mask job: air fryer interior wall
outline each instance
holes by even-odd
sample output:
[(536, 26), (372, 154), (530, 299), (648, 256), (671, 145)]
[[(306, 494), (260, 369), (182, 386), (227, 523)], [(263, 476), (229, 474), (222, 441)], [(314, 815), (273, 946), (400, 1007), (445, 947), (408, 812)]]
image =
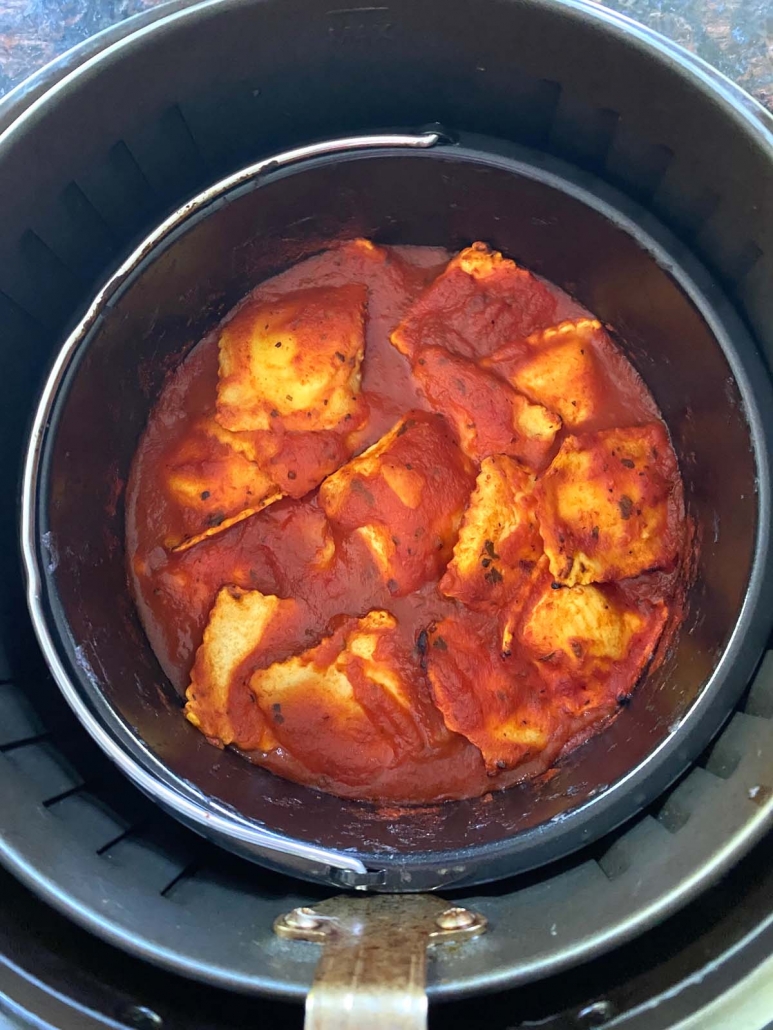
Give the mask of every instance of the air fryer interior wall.
[[(84, 355), (70, 371), (54, 420), (56, 444), (46, 469), (48, 506), (42, 525), (48, 566), (55, 584), (54, 615), (67, 640), (73, 676), (95, 680), (129, 725), (178, 777), (277, 832), (330, 847), (386, 856), (395, 849), (404, 855), (495, 845), (569, 811), (583, 808), (587, 819), (572, 840), (482, 864), (471, 879), (483, 879), (552, 858), (588, 839), (594, 797), (641, 763), (673, 734), (711, 674), (740, 615), (754, 552), (757, 508), (755, 455), (738, 385), (711, 328), (674, 278), (684, 253), (659, 254), (659, 263), (634, 236), (585, 202), (604, 190), (590, 178), (562, 184), (548, 161), (519, 151), (520, 166), (455, 146), (433, 151), (320, 160), (265, 177), (257, 188), (245, 188), (179, 234), (160, 256), (153, 254), (92, 330)], [(667, 662), (644, 682), (631, 705), (606, 731), (572, 755), (548, 782), (397, 819), (285, 782), (231, 754), (214, 750), (182, 718), (180, 707), (144, 638), (125, 585), (122, 494), (116, 505), (115, 482), (125, 483), (132, 454), (165, 372), (254, 284), (321, 247), (328, 239), (364, 235), (383, 243), (426, 243), (455, 248), (480, 237), (564, 288), (615, 329), (624, 349), (653, 392), (671, 431), (683, 472), (689, 513), (701, 528), (700, 559), (686, 619)], [(766, 635), (766, 616), (728, 672), (711, 685), (717, 726), (742, 689)], [(735, 364), (752, 356), (750, 342), (710, 283), (710, 318), (724, 317), (732, 335), (722, 340)], [(698, 745), (685, 738), (658, 775), (660, 789), (682, 769)], [(640, 780), (607, 819), (606, 828), (638, 809), (650, 795)], [(702, 718), (698, 705), (684, 725)], [(628, 212), (642, 222), (642, 212), (632, 207)], [(471, 878), (460, 865), (458, 880)]]

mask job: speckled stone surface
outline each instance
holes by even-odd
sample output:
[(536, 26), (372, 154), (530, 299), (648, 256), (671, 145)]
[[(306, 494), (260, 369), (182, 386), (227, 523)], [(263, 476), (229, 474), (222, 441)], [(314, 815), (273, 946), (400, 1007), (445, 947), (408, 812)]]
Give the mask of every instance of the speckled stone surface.
[(0, 97), (41, 67), (90, 36), (134, 14), (156, 5), (161, 0), (0, 0)]
[[(773, 111), (773, 0), (611, 0), (607, 5), (662, 33), (701, 56), (737, 82)], [(91, 35), (132, 15), (156, 5), (160, 0), (0, 0), (0, 96), (45, 64)]]

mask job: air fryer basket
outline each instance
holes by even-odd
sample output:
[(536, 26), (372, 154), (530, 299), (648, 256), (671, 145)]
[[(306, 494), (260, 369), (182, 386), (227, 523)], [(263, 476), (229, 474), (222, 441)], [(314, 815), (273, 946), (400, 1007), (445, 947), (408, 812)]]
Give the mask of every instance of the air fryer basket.
[[(760, 346), (769, 343), (771, 222), (764, 200), (770, 185), (770, 141), (758, 111), (706, 71), (610, 15), (573, 4), (447, 3), (440, 21), (431, 3), (393, 3), (386, 9), (328, 11), (325, 6), (285, 3), (199, 5), (107, 52), (40, 102), (0, 140), (0, 153), (7, 192), (15, 198), (0, 233), (0, 324), (13, 346), (3, 385), (14, 404), (3, 407), (6, 483), (24, 430), (19, 417), (65, 329), (130, 241), (198, 187), (257, 157), (315, 137), (437, 121), (527, 144), (587, 167), (652, 209), (716, 274)], [(543, 974), (630, 934), (698, 889), (761, 831), (768, 815), (767, 770), (770, 707), (763, 676), (754, 703), (735, 718), (715, 749), (664, 804), (615, 840), (565, 866), (470, 901), (505, 922), (533, 927), (528, 936), (495, 936), (453, 959), (439, 959), (430, 991), (444, 995)], [(112, 939), (185, 972), (245, 988), (299, 992), (308, 981), (314, 955), (289, 953), (264, 935), (287, 890), (257, 876), (241, 894), (218, 879), (205, 888), (230, 919), (226, 935), (181, 901), (175, 904), (175, 920), (152, 921), (159, 904), (138, 883), (87, 852), (88, 844), (66, 828), (83, 825), (89, 806), (88, 780), (30, 761), (34, 743), (2, 768), (13, 796), (31, 802), (9, 806), (3, 852), (6, 861), (50, 899)], [(37, 674), (24, 659), (26, 634), (5, 639), (14, 678)], [(10, 577), (2, 584), (4, 608), (19, 612), (19, 579)], [(185, 897), (205, 887), (204, 879), (186, 879)], [(301, 75), (282, 74), (288, 52)], [(45, 847), (62, 833), (72, 849)], [(56, 801), (82, 790), (79, 807)], [(34, 799), (57, 802), (49, 811), (34, 807)], [(90, 841), (102, 823), (95, 808)]]

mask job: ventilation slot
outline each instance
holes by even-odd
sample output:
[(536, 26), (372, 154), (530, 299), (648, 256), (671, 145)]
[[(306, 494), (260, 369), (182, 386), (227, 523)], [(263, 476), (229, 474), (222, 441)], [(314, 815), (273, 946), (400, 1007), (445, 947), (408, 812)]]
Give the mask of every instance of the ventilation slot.
[(533, 146), (544, 146), (549, 138), (559, 104), (562, 91), (559, 83), (551, 80), (541, 79), (536, 81), (533, 88), (529, 90), (529, 98), (518, 119), (518, 135), (523, 142)]
[(167, 884), (159, 891), (160, 895), (165, 898), (170, 898), (176, 890), (180, 889), (184, 882), (193, 878), (200, 867), (199, 861), (192, 861), (185, 867)]
[(12, 682), (7, 682), (0, 687), (0, 750), (5, 751), (24, 742), (49, 733), (50, 729), (43, 721), (22, 692)]
[(746, 714), (768, 719), (773, 718), (773, 651), (767, 651), (763, 659), (755, 677), (743, 708)]
[(46, 212), (45, 222), (37, 219), (33, 227), (37, 234), (68, 269), (81, 280), (88, 282), (103, 274), (105, 267), (111, 263), (116, 250), (116, 242), (112, 232), (102, 217), (75, 183), (70, 183), (60, 195), (58, 203)]
[(550, 149), (563, 158), (590, 170), (602, 169), (617, 128), (620, 116), (615, 110), (593, 107), (572, 94), (564, 92), (558, 105), (550, 139)]
[(773, 368), (773, 291), (770, 286), (773, 281), (773, 238), (748, 272), (736, 284), (734, 293), (746, 310), (748, 320), (755, 328), (758, 339), (764, 349), (769, 368)]
[(29, 788), (33, 790), (39, 804), (50, 803), (72, 791), (83, 787), (85, 780), (50, 741), (43, 741), (29, 746), (11, 750), (2, 755), (2, 761), (12, 766), (24, 779)]
[(757, 267), (764, 251), (754, 239), (759, 229), (756, 212), (742, 209), (734, 202), (720, 204), (695, 236), (694, 245), (699, 255), (719, 277), (725, 286), (732, 290)]
[(641, 138), (621, 124), (615, 134), (606, 160), (605, 171), (606, 177), (640, 202), (645, 204), (652, 198), (666, 173), (673, 156), (671, 149), (661, 144), (653, 144)]
[(173, 883), (167, 885), (163, 894), (177, 906), (194, 913), (202, 925), (227, 925), (231, 927), (235, 938), (252, 935), (255, 927), (266, 919), (265, 909), (261, 910), (261, 899), (256, 896), (256, 881), (258, 877), (263, 904), (268, 897), (276, 904), (276, 914), (331, 896), (331, 889), (306, 883), (302, 884), (280, 874), (263, 869), (259, 870), (251, 863), (220, 851), (211, 845), (203, 844), (198, 855), (199, 864), (181, 872)]
[(137, 135), (126, 141), (126, 146), (145, 179), (149, 182), (154, 192), (164, 204), (176, 206), (202, 186), (206, 180), (206, 166), (179, 107), (175, 106), (166, 111), (159, 120), (146, 126)]
[(97, 850), (102, 860), (117, 870), (124, 870), (132, 876), (136, 883), (160, 895), (173, 889), (174, 885), (183, 880), (193, 865), (198, 863), (198, 852), (202, 845), (199, 838), (170, 821), (159, 816), (125, 834), (116, 835), (114, 841), (107, 846)]
[(615, 880), (645, 864), (650, 871), (656, 864), (665, 864), (672, 849), (673, 836), (655, 819), (647, 814), (622, 834), (596, 861), (609, 880)]
[(266, 114), (266, 101), (264, 92), (255, 81), (238, 83), (227, 95), (210, 93), (186, 102), (181, 108), (181, 112), (203, 160), (220, 174), (258, 159), (260, 143), (260, 126), (264, 125)]
[(742, 280), (748, 276), (754, 267), (759, 261), (763, 253), (759, 246), (753, 241), (746, 241), (733, 256), (732, 261), (727, 267), (727, 277), (732, 286), (737, 286)]
[(22, 309), (33, 312), (43, 325), (57, 332), (70, 317), (80, 301), (83, 285), (75, 275), (32, 230), (27, 230), (20, 239), (18, 246), (19, 269), (15, 279), (15, 290), (9, 292)]
[(0, 641), (0, 686), (10, 684), (11, 680), (11, 670), (6, 651), (2, 641)]
[(127, 242), (152, 227), (158, 204), (152, 187), (124, 142), (120, 141), (113, 145), (104, 159), (94, 165), (79, 177), (78, 186), (118, 240)]
[(704, 754), (698, 764), (712, 774), (722, 779), (731, 779), (742, 764), (757, 765), (756, 759), (763, 758), (768, 752), (770, 727), (767, 720), (743, 713), (737, 713), (720, 736)]
[(687, 824), (696, 810), (720, 803), (722, 791), (722, 781), (705, 769), (699, 767), (692, 770), (678, 786), (672, 790), (653, 814), (665, 829), (674, 834), (682, 830)]

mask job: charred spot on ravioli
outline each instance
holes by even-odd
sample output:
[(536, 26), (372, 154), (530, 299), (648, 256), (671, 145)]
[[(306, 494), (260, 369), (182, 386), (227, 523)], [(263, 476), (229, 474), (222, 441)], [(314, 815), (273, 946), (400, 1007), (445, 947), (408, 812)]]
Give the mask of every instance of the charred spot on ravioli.
[(552, 687), (556, 697), (555, 703), (575, 715), (604, 708), (614, 710), (618, 698), (631, 692), (650, 659), (663, 629), (668, 613), (665, 603), (633, 605), (615, 586), (587, 585), (555, 589), (548, 576), (535, 593), (520, 624), (518, 636), (541, 679)]
[(440, 346), (419, 349), (413, 365), (413, 371), (432, 407), (446, 416), (455, 426), (461, 447), (467, 455), (477, 461), (496, 453), (509, 454), (533, 468), (540, 468), (547, 458), (562, 420), (540, 404), (535, 404), (511, 388), (505, 381), (464, 359), (450, 354)]
[(422, 698), (417, 692), (400, 649), (396, 619), (386, 611), (375, 610), (360, 619), (346, 619), (331, 636), (312, 649), (253, 673), (249, 687), (265, 720), (266, 731), (261, 742), (262, 751), (281, 747), (307, 768), (330, 775), (347, 784), (368, 787), (381, 771), (410, 755), (422, 755), (440, 726), (428, 698)]
[(451, 555), (464, 508), (474, 481), (474, 468), (459, 449), (443, 417), (416, 411), (407, 415), (375, 444), (324, 481), (319, 491), (319, 502), (334, 528), (357, 537), (365, 546), (392, 594), (396, 596), (407, 594), (429, 580), (438, 578)]
[(265, 734), (262, 714), (253, 703), (245, 686), (246, 675), (245, 664), (250, 657), (259, 662), (261, 655), (270, 655), (283, 636), (287, 636), (297, 617), (298, 605), (294, 600), (283, 600), (275, 596), (228, 586), (219, 591), (204, 632), (203, 641), (197, 652), (186, 697), (185, 714), (189, 721), (212, 741), (224, 745), (234, 743), (245, 749), (259, 748)]
[(547, 287), (530, 273), (479, 241), (457, 254), (441, 274), (410, 307), (402, 321), (391, 334), (391, 342), (402, 353), (412, 357), (421, 346), (442, 346), (465, 357), (476, 359), (490, 354), (512, 339), (524, 337), (553, 321), (557, 302)]
[(441, 592), (474, 609), (496, 610), (525, 590), (535, 574), (543, 549), (536, 516), (536, 505), (533, 492), (535, 480), (522, 466), (504, 454), (484, 459), (462, 521), (452, 558), (439, 585)]
[(283, 430), (325, 430), (337, 427), (346, 417), (356, 415), (364, 347), (364, 319), (367, 291), (363, 285), (353, 284), (337, 287), (311, 287), (272, 300), (248, 301), (222, 329), (219, 340), (219, 379), (217, 393), (217, 421), (230, 431)]
[(663, 424), (655, 424), (568, 437), (536, 487), (538, 518), (551, 573), (558, 582), (571, 586), (624, 579), (651, 570), (672, 568), (678, 556), (682, 537), (683, 511), (677, 463)]

